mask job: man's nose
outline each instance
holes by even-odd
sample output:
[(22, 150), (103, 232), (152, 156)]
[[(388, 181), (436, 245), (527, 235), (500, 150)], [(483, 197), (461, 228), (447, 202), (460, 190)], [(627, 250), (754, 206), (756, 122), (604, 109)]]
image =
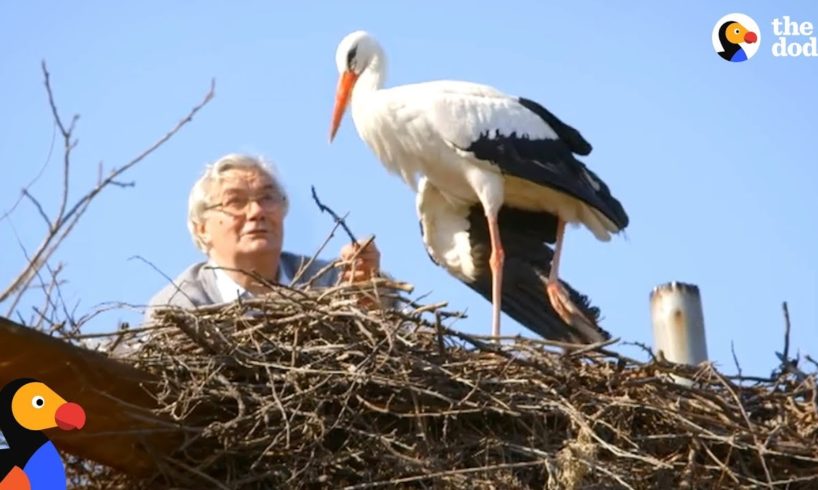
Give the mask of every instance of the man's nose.
[(263, 219), (265, 216), (264, 208), (259, 204), (258, 200), (252, 198), (247, 205), (246, 212), (248, 219)]

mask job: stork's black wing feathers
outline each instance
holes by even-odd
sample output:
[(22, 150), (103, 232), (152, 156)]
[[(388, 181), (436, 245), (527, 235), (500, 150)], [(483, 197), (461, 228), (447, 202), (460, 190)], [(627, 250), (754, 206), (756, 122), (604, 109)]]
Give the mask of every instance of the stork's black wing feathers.
[[(553, 252), (546, 244), (555, 240), (557, 222), (555, 216), (547, 213), (539, 213), (504, 207), (500, 212), (498, 219), (505, 255), (502, 291), (502, 310), (515, 320), (546, 339), (585, 344), (603, 341), (610, 338), (610, 334), (601, 328), (586, 328), (569, 325), (561, 319), (552, 306), (546, 292), (546, 288)], [(464, 281), (467, 285), (491, 302), (492, 279), (489, 261), (491, 251), (488, 226), (482, 209), (478, 204), (471, 208), (469, 216), (469, 235), (474, 263), (480, 272), (476, 282)], [(591, 305), (590, 300), (563, 281), (575, 305), (580, 308), (587, 317), (597, 323), (600, 314), (599, 309)]]
[(502, 134), (499, 129), (491, 133), (485, 132), (471, 142), (469, 147), (462, 149), (474, 154), (476, 158), (490, 162), (498, 166), (502, 173), (517, 177), (561, 191), (578, 199), (599, 210), (621, 230), (628, 226), (629, 218), (620, 202), (612, 196), (607, 184), (581, 162), (575, 158), (574, 154), (585, 155), (590, 154), (591, 146), (576, 129), (566, 124), (540, 105), (527, 99), (519, 98), (518, 102), (536, 115), (552, 128), (557, 135), (557, 139), (537, 138), (515, 132), (508, 134)]
[(560, 119), (541, 105), (534, 101), (520, 96), (517, 101), (526, 108), (537, 115), (546, 122), (569, 147), (572, 152), (584, 156), (588, 155), (592, 150), (591, 144), (582, 136), (578, 130), (560, 120)]

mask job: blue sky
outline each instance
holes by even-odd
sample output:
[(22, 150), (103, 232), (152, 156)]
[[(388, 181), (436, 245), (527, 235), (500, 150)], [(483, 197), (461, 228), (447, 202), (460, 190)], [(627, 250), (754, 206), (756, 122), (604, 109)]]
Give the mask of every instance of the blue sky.
[[(777, 363), (773, 351), (782, 349), (782, 301), (788, 301), (793, 325), (792, 348), (818, 356), (818, 222), (816, 117), (818, 113), (818, 58), (773, 58), (771, 20), (785, 15), (818, 24), (818, 8), (811, 2), (709, 2), (692, 9), (688, 3), (579, 1), (568, 5), (552, 2), (328, 2), (294, 6), (296, 2), (4, 2), (0, 8), (0, 159), (5, 173), (0, 183), (0, 211), (8, 208), (46, 160), (54, 132), (39, 67), (46, 60), (62, 116), (80, 113), (71, 189), (74, 198), (94, 182), (99, 161), (107, 167), (122, 165), (170, 129), (206, 92), (212, 79), (216, 79), (216, 98), (181, 133), (124, 177), (136, 187), (109, 189), (100, 197), (54, 259), (66, 263), (64, 297), (80, 316), (109, 301), (141, 305), (166, 281), (145, 263), (128, 259), (138, 254), (172, 276), (201, 257), (188, 236), (185, 221), (187, 193), (206, 162), (233, 151), (261, 154), (276, 162), (293, 200), (285, 231), (285, 248), (311, 254), (327, 236), (332, 221), (311, 202), (309, 186), (314, 185), (323, 201), (344, 214), (357, 234), (376, 233), (386, 271), (415, 285), (417, 294), (431, 293), (426, 301), (448, 300), (451, 306), (471, 315), (454, 326), (478, 334), (490, 333), (490, 304), (430, 262), (421, 244), (411, 191), (396, 177), (388, 174), (358, 137), (348, 116), (332, 146), (326, 141), (337, 75), (334, 59), (336, 45), (350, 30), (367, 29), (382, 41), (391, 65), (387, 85), (446, 78), (479, 81), (538, 101), (582, 132), (595, 148), (585, 162), (607, 181), (632, 218), (626, 236), (601, 244), (585, 229), (569, 228), (561, 268), (562, 275), (603, 309), (604, 327), (624, 340), (652, 343), (648, 296), (653, 286), (674, 280), (696, 283), (702, 292), (710, 358), (732, 373), (731, 341), (746, 373), (765, 374)], [(730, 12), (744, 12), (761, 25), (761, 50), (747, 63), (726, 63), (713, 52), (710, 33), (717, 19)], [(6, 284), (24, 261), (8, 220), (0, 223), (0, 284)], [(53, 211), (59, 191), (61, 151), (58, 140), (48, 167), (32, 191)], [(25, 247), (34, 250), (45, 229), (35, 210), (25, 204), (11, 220)], [(88, 331), (113, 331), (118, 321), (139, 321), (138, 309), (121, 307), (89, 322)], [(513, 334), (524, 330), (505, 316), (503, 333)], [(344, 244), (340, 233), (324, 254), (328, 258)]]

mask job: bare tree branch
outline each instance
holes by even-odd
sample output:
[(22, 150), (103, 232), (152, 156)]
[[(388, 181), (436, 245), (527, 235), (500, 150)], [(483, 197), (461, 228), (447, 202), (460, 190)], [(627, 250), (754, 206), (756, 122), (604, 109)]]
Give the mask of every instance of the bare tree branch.
[[(41, 310), (46, 314), (50, 311), (52, 315), (51, 323), (53, 323), (53, 313), (58, 310), (58, 306), (54, 299), (54, 292), (58, 286), (59, 282), (59, 274), (62, 269), (62, 264), (58, 265), (57, 269), (53, 269), (46, 264), (46, 266), (51, 276), (50, 282), (46, 285), (43, 281), (39, 271), (38, 276), (43, 283), (44, 291), (44, 303)], [(41, 329), (42, 321), (36, 323), (32, 322), (31, 325), (37, 329)]]
[(23, 196), (28, 198), (34, 205), (45, 222), (49, 230), (53, 229), (53, 225), (48, 217), (39, 201), (25, 188), (22, 193)]
[(44, 81), (53, 117), (63, 137), (64, 148), (63, 165), (63, 192), (61, 198), (59, 209), (55, 223), (59, 223), (64, 215), (65, 209), (67, 205), (69, 190), (70, 164), (70, 153), (76, 145), (77, 141), (71, 142), (72, 135), (76, 122), (79, 118), (79, 115), (74, 115), (68, 129), (66, 129), (61, 119), (54, 99), (53, 92), (50, 82), (50, 75), (46, 67), (45, 60), (41, 64), (44, 76)]
[(42, 176), (50, 161), (53, 153), (54, 145), (56, 138), (56, 123), (53, 127), (51, 142), (47, 156), (39, 170), (35, 176), (23, 189), (16, 201), (11, 206), (8, 211), (7, 211), (0, 216), (0, 221), (1, 221), (9, 217), (16, 209), (20, 202), (22, 202), (24, 195), (39, 179)]
[[(102, 178), (102, 167), (100, 163), (99, 182), (89, 191), (69, 207), (68, 202), (71, 151), (76, 145), (76, 140), (72, 140), (74, 128), (78, 117), (74, 116), (67, 128), (58, 112), (50, 81), (50, 75), (44, 62), (42, 66), (49, 103), (55, 123), (63, 138), (64, 144), (63, 173), (63, 191), (58, 211), (53, 219), (47, 219), (51, 224), (45, 237), (20, 272), (0, 293), (0, 304), (6, 301), (13, 295), (17, 295), (16, 303), (36, 274), (47, 262), (63, 241), (71, 232), (96, 196), (108, 186), (129, 187), (134, 183), (126, 183), (118, 179), (122, 174), (144, 159), (166, 142), (191, 121), (196, 114), (214, 97), (215, 81), (211, 81), (211, 87), (202, 101), (198, 104), (168, 132), (130, 161), (121, 167), (112, 169), (107, 177)], [(42, 215), (47, 218), (39, 203), (32, 199)]]

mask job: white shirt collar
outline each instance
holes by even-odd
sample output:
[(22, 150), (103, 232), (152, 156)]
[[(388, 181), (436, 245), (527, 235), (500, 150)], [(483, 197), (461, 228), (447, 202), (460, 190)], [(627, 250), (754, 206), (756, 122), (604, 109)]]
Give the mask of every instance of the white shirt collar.
[(252, 295), (244, 288), (237, 283), (222, 269), (217, 265), (211, 261), (209, 264), (213, 269), (216, 279), (216, 284), (220, 294), (222, 301), (227, 302), (235, 301), (239, 298), (246, 298)]
[[(208, 265), (212, 267), (216, 277), (216, 284), (223, 302), (228, 302), (236, 301), (238, 298), (247, 299), (254, 295), (237, 283), (219, 266), (211, 260)], [(278, 283), (289, 284), (292, 278), (284, 269), (283, 264), (279, 264), (277, 279)], [(283, 278), (287, 282), (282, 282)]]

